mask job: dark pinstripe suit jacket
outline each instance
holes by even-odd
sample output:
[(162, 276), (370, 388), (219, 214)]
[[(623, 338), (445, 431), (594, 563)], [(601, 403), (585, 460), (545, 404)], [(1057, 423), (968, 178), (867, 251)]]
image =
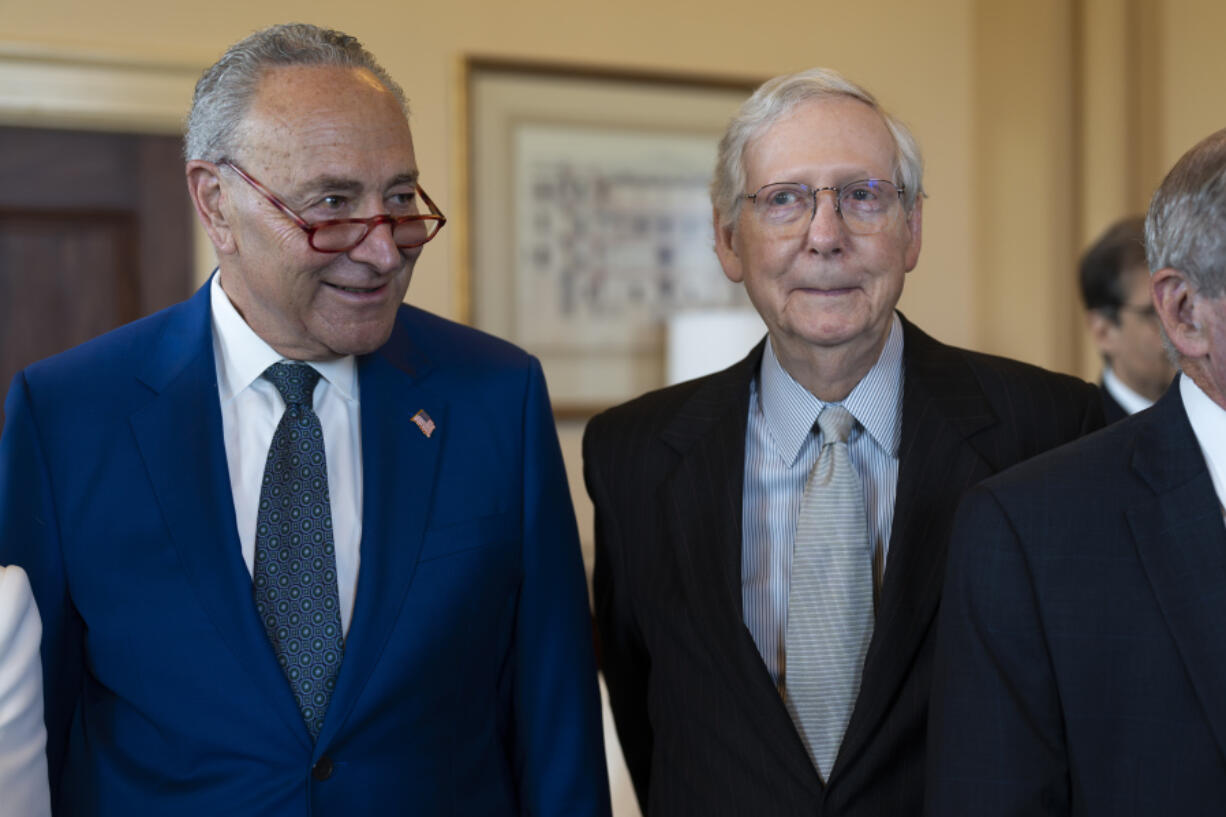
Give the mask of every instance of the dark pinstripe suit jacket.
[(918, 814), (922, 804), (926, 718), (931, 672), (932, 624), (940, 596), (947, 540), (956, 504), (965, 488), (1012, 464), (1102, 425), (1100, 397), (1091, 385), (1027, 365), (944, 346), (904, 321), (904, 397), (898, 492), (881, 603), (857, 702), (829, 784), (823, 788), (743, 621), (741, 588), (742, 492), (749, 385), (761, 359), (761, 344), (744, 360), (723, 372), (645, 395), (593, 418), (584, 437), (585, 477), (597, 511), (596, 609), (605, 670), (618, 730), (640, 801), (652, 817), (744, 815), (771, 817), (834, 815), (901, 817)]
[(940, 620), (932, 708), (930, 814), (936, 817), (1206, 817), (1226, 814), (1226, 528), (1206, 463), (1186, 417), (1177, 383), (1156, 405), (1089, 437), (995, 477), (966, 495), (951, 543), (947, 591)]

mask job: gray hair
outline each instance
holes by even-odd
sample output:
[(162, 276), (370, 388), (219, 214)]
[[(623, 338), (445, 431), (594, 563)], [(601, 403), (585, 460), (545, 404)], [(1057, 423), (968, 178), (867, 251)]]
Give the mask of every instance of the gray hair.
[(1167, 175), (1151, 200), (1145, 224), (1147, 255), (1151, 273), (1166, 268), (1176, 269), (1185, 275), (1196, 289), (1212, 299), (1226, 292), (1226, 128), (1209, 136), (1185, 153)]
[(215, 162), (233, 153), (240, 126), (264, 73), (273, 68), (291, 66), (333, 66), (367, 69), (397, 101), (407, 117), (408, 107), (403, 91), (356, 38), (339, 31), (298, 23), (272, 26), (257, 32), (230, 47), (217, 62), (205, 71), (197, 83), (187, 123), (184, 152), (187, 160), (198, 159)]
[(744, 151), (749, 142), (806, 101), (843, 96), (864, 102), (880, 115), (896, 146), (893, 181), (904, 186), (904, 202), (907, 213), (913, 209), (917, 197), (922, 195), (923, 160), (919, 146), (907, 126), (883, 109), (869, 92), (831, 69), (814, 68), (802, 72), (777, 77), (767, 81), (743, 104), (731, 120), (719, 144), (715, 172), (710, 191), (712, 203), (722, 222), (731, 224), (738, 215), (746, 182)]

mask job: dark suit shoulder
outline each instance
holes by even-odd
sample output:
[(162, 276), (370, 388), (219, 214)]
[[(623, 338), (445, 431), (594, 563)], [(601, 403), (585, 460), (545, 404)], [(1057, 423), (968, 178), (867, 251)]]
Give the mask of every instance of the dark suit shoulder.
[(1093, 393), (1094, 385), (1074, 376), (1052, 371), (1032, 364), (1001, 356), (971, 350), (959, 349), (974, 370), (983, 373), (994, 372), (1015, 383), (1061, 383), (1069, 388), (1088, 394)]
[(1001, 356), (948, 345), (933, 338), (903, 317), (905, 345), (904, 352), (909, 372), (913, 369), (938, 381), (960, 376), (959, 367), (970, 372), (989, 397), (1019, 393), (1035, 389), (1068, 395), (1081, 404), (1099, 399), (1097, 387), (1077, 377), (1048, 370), (1032, 364)]
[(637, 397), (601, 412), (589, 421), (587, 432), (597, 436), (616, 435), (634, 428), (640, 432), (644, 429), (658, 430), (672, 419), (680, 408), (697, 392), (715, 375), (703, 377), (647, 392)]
[(1021, 430), (1031, 432), (1040, 449), (1044, 450), (1102, 427), (1104, 422), (1100, 397), (1096, 386), (1072, 375), (1050, 371), (1037, 366), (997, 356), (967, 351), (965, 355), (986, 396), (1001, 417)]
[(1056, 372), (1031, 364), (1005, 357), (956, 347), (946, 346), (949, 350), (964, 360), (989, 397), (1027, 392), (1038, 389), (1051, 394), (1064, 396), (1082, 407), (1099, 400), (1097, 386), (1071, 375)]
[(747, 408), (749, 384), (759, 365), (765, 342), (758, 344), (744, 359), (719, 372), (651, 391), (607, 410), (593, 417), (585, 430), (585, 447), (609, 444), (618, 446), (656, 436), (670, 429), (677, 429), (683, 437), (689, 432), (697, 433), (728, 412)]
[(983, 482), (978, 491), (987, 495), (1020, 530), (1031, 531), (1062, 514), (1061, 536), (1028, 536), (1027, 548), (1043, 552), (1085, 548), (1090, 540), (1102, 539), (1097, 529), (1109, 519), (1121, 520), (1126, 512), (1150, 506), (1160, 495), (1189, 490), (1202, 494), (1196, 503), (1216, 514), (1218, 506), (1199, 445), (1186, 418), (1177, 381), (1155, 405), (1082, 438), (1032, 458)]
[(1042, 453), (994, 476), (982, 484), (994, 493), (1022, 495), (1040, 492), (1047, 495), (1063, 497), (1086, 496), (1099, 493), (1109, 497), (1115, 494), (1126, 475), (1139, 443), (1155, 439), (1156, 425), (1160, 420), (1151, 408), (1100, 429), (1080, 438)]
[(599, 505), (601, 498), (595, 483), (595, 473), (606, 472), (608, 485), (620, 485), (616, 492), (620, 496), (653, 490), (661, 475), (671, 470), (674, 459), (670, 448), (659, 445), (660, 436), (696, 392), (700, 391), (709, 377), (685, 382), (646, 393), (594, 416), (585, 427), (582, 440), (583, 464), (589, 492)]
[(1078, 378), (1000, 356), (948, 346), (937, 341), (905, 322), (904, 437), (908, 418), (918, 421), (917, 412), (932, 410), (950, 419), (965, 434), (996, 471), (1102, 427), (1102, 412), (1097, 387)]

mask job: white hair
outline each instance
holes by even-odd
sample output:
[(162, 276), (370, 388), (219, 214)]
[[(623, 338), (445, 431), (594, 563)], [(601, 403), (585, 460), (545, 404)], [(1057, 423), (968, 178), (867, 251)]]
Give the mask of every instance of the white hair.
[(1153, 195), (1145, 223), (1147, 259), (1151, 272), (1167, 268), (1177, 269), (1186, 276), (1197, 290), (1212, 298), (1220, 297), (1226, 289), (1226, 128), (1204, 139), (1182, 156)]
[(907, 213), (913, 209), (916, 199), (923, 194), (923, 161), (919, 145), (906, 125), (883, 109), (869, 92), (831, 69), (815, 68), (768, 80), (743, 104), (731, 120), (720, 142), (713, 181), (710, 192), (712, 203), (722, 222), (731, 224), (738, 215), (746, 182), (744, 151), (749, 142), (806, 101), (840, 96), (856, 99), (868, 105), (880, 115), (895, 144), (894, 182), (904, 188), (903, 200)]

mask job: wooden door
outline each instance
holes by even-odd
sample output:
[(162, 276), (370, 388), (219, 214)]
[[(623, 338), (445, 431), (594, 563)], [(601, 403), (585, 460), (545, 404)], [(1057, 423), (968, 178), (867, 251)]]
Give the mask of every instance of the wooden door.
[(187, 297), (193, 284), (191, 216), (178, 137), (0, 127), (0, 393), (6, 393), (12, 377), (20, 368)]

